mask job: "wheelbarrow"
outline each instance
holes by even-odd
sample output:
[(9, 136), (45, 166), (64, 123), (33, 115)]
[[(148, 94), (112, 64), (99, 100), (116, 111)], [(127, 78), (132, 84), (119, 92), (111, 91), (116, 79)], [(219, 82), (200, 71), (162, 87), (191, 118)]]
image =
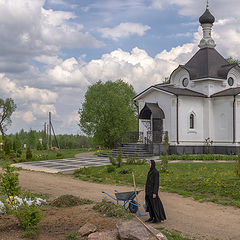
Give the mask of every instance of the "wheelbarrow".
[(117, 201), (117, 204), (122, 201), (123, 203), (123, 208), (126, 210), (128, 210), (128, 208), (131, 213), (136, 213), (138, 210), (138, 206), (140, 206), (141, 205), (136, 203), (138, 202), (134, 201), (134, 200), (137, 194), (138, 195), (142, 190), (127, 192), (118, 192), (116, 189), (115, 191), (115, 197), (105, 192), (101, 192), (105, 194), (116, 201)]

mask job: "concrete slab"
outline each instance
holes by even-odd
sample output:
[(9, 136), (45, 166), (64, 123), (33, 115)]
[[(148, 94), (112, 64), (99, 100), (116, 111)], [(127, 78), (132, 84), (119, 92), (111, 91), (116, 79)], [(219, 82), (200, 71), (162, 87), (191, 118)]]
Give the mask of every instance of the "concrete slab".
[(82, 157), (78, 156), (77, 158), (60, 159), (52, 160), (46, 160), (30, 162), (21, 163), (13, 164), (12, 165), (16, 167), (22, 167), (23, 169), (37, 171), (41, 171), (51, 173), (72, 173), (76, 170), (80, 168), (94, 166), (101, 166), (110, 165), (109, 159), (107, 158), (100, 158), (96, 156), (88, 156)]

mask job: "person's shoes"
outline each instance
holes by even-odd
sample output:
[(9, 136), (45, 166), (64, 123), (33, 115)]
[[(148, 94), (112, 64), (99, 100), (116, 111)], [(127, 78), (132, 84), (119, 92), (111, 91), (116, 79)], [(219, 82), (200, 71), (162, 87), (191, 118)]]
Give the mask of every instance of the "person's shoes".
[(150, 220), (150, 223), (155, 223), (159, 222), (155, 219), (154, 218), (151, 222)]
[(153, 221), (153, 218), (149, 218), (149, 219), (144, 222), (149, 222)]

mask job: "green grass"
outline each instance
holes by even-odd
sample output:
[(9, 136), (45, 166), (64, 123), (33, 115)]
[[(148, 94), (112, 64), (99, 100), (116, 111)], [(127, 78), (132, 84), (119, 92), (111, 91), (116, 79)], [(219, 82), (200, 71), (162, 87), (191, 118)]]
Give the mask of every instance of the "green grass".
[[(240, 178), (235, 176), (234, 167), (235, 163), (171, 163), (169, 166), (169, 172), (160, 174), (160, 191), (165, 191), (179, 194), (188, 197), (192, 197), (197, 200), (204, 201), (209, 201), (225, 205), (230, 205), (240, 207)], [(136, 179), (136, 183), (138, 187), (144, 187), (147, 178), (148, 168), (146, 165), (131, 165), (123, 164), (121, 167), (112, 172), (107, 172), (107, 166), (83, 168), (76, 171), (75, 176), (83, 180), (97, 182), (124, 185), (132, 185), (133, 183), (131, 171), (133, 171)], [(123, 169), (132, 169), (125, 174), (121, 174)], [(156, 164), (158, 170), (160, 166), (159, 163)]]
[(168, 231), (162, 227), (158, 228), (157, 229), (166, 236), (168, 240), (191, 240), (191, 239), (183, 237), (181, 233), (178, 231)]
[[(70, 149), (50, 150), (34, 150), (36, 149), (32, 150), (33, 156), (32, 160), (30, 161), (52, 160), (66, 158), (74, 158), (76, 154), (86, 152), (91, 152), (96, 150), (94, 149)], [(20, 158), (15, 158), (7, 157), (0, 156), (0, 166), (1, 166), (8, 163), (10, 164), (20, 162), (26, 162), (26, 151), (23, 151), (23, 152)]]
[[(214, 161), (223, 160), (227, 161), (236, 160), (237, 158), (237, 156), (235, 155), (227, 155), (209, 154), (205, 154), (187, 155), (181, 155), (171, 154), (173, 155), (168, 155), (167, 158), (169, 160), (181, 160), (190, 161), (195, 160), (210, 161)], [(163, 159), (164, 156), (162, 155), (160, 155), (159, 159)]]
[(111, 217), (121, 219), (128, 219), (132, 218), (132, 216), (129, 212), (124, 209), (123, 208), (121, 205), (117, 205), (112, 202), (107, 201), (103, 199), (102, 202), (97, 203), (92, 209), (98, 212), (107, 217)]

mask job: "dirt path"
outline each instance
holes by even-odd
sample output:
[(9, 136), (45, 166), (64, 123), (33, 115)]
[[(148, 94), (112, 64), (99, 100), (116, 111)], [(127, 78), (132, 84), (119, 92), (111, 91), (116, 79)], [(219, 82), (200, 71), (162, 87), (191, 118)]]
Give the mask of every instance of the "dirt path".
[[(176, 194), (172, 194), (163, 192), (160, 196), (164, 205), (167, 216), (167, 221), (158, 225), (160, 227), (164, 227), (170, 230), (177, 230), (183, 233), (187, 237), (198, 239), (211, 240), (219, 239), (220, 240), (240, 240), (240, 234), (239, 230), (240, 224), (240, 209), (233, 207), (227, 207), (210, 203), (200, 203), (189, 198), (184, 198)], [(133, 190), (129, 187), (85, 182), (66, 175), (51, 174), (27, 171), (20, 171), (20, 183), (23, 188), (36, 192), (50, 194), (50, 198), (54, 198), (64, 194), (70, 194), (85, 198), (91, 199), (95, 201), (101, 201), (104, 197), (102, 190), (113, 194), (115, 189), (122, 191)], [(143, 202), (144, 193), (140, 193), (140, 200), (142, 204)], [(143, 217), (145, 220), (147, 217)]]

